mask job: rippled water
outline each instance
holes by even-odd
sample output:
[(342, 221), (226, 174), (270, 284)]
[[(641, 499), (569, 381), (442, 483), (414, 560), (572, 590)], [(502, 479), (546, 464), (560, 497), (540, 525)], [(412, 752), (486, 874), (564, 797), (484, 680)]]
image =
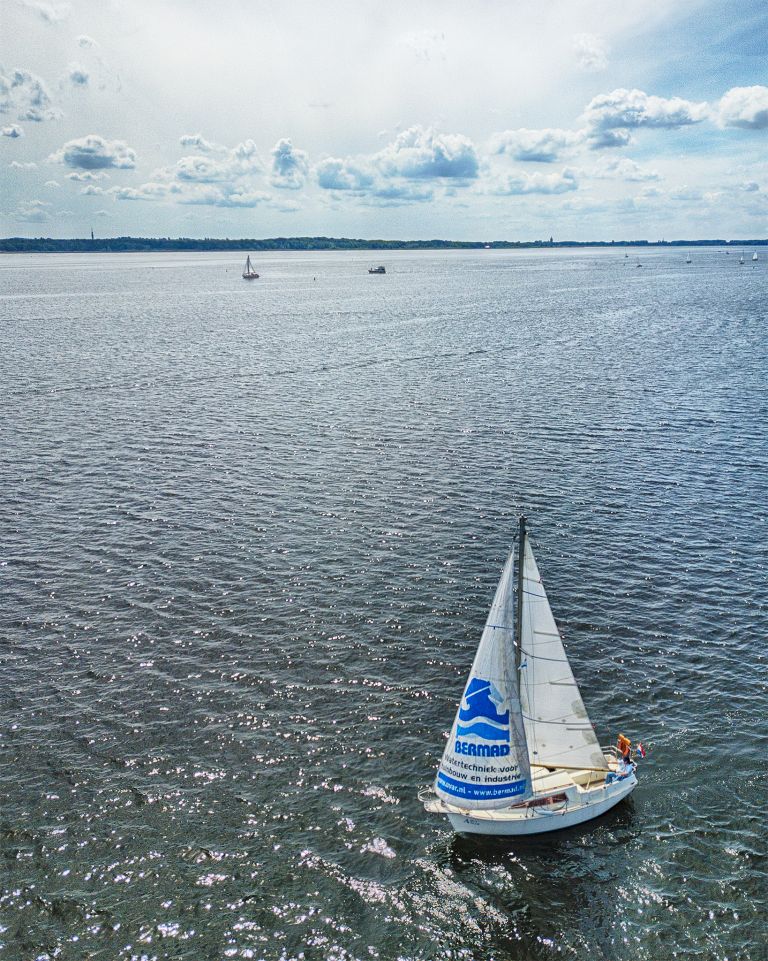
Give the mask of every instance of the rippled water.
[[(766, 559), (767, 290), (765, 261), (741, 267), (722, 251), (642, 251), (643, 270), (612, 251), (387, 253), (387, 276), (369, 277), (369, 254), (259, 255), (260, 281), (245, 284), (233, 255), (5, 256), (0, 262), (2, 698), (0, 953), (9, 959), (353, 959), (728, 958), (768, 958)], [(415, 791), (432, 778), (520, 511), (527, 512), (541, 569), (587, 704), (604, 743), (623, 730), (650, 747), (633, 798), (593, 824), (528, 841), (469, 840), (421, 810)]]

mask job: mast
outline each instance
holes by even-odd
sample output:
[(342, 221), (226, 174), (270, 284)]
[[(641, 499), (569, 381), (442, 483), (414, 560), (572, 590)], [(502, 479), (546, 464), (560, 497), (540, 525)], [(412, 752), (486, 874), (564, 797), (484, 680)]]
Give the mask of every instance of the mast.
[(517, 602), (515, 624), (515, 662), (516, 676), (520, 665), (522, 645), (522, 622), (523, 600), (525, 543), (526, 537), (526, 518), (522, 514), (519, 521), (518, 546)]

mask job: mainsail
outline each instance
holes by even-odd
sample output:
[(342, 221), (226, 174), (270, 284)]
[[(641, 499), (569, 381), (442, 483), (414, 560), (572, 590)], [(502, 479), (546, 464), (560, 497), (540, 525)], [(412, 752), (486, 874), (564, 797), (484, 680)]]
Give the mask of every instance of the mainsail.
[(519, 689), (530, 763), (550, 767), (608, 769), (567, 658), (541, 579), (530, 544), (525, 538), (523, 577), (524, 591), (522, 611)]
[(469, 809), (488, 809), (505, 807), (528, 798), (532, 794), (530, 774), (514, 659), (513, 616), (513, 555), (510, 556), (504, 568), (436, 777), (435, 790), (442, 799)]

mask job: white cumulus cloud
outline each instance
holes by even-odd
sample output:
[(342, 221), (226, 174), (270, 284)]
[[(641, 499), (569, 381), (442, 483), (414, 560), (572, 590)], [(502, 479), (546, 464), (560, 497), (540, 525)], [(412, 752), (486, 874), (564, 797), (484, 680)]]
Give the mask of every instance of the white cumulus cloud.
[(497, 179), (491, 186), (490, 192), (496, 195), (508, 196), (513, 195), (536, 194), (559, 194), (576, 190), (578, 186), (575, 171), (569, 168), (565, 168), (560, 173), (544, 174), (539, 172), (507, 174)]
[(744, 129), (768, 129), (768, 87), (759, 85), (748, 87), (734, 87), (723, 96), (717, 105), (717, 115), (719, 124), (724, 127), (732, 127)]
[(629, 158), (624, 158), (602, 158), (590, 172), (591, 176), (597, 179), (613, 179), (631, 182), (661, 181), (661, 176), (657, 171), (646, 168)]
[(16, 124), (12, 124), (7, 126), (0, 128), (0, 136), (16, 139), (25, 136), (22, 128)]
[(474, 145), (468, 138), (460, 134), (441, 134), (431, 128), (423, 128), (417, 125), (400, 133), (395, 140), (376, 155), (374, 159), (377, 167), (387, 176), (399, 176), (409, 179), (433, 179), (440, 178), (477, 179), (479, 163)]
[(372, 187), (374, 180), (373, 172), (365, 164), (349, 159), (328, 158), (317, 164), (315, 171), (318, 184), (323, 189), (338, 191), (364, 191)]
[(17, 111), (17, 119), (38, 122), (60, 118), (60, 112), (52, 107), (51, 97), (43, 80), (29, 71), (15, 68), (10, 75), (0, 74), (0, 112), (8, 112), (13, 109)]
[(271, 152), (272, 160), (272, 171), (271, 182), (274, 187), (289, 189), (299, 189), (304, 185), (308, 170), (308, 156), (306, 152), (293, 147), (290, 139), (284, 138), (279, 140)]
[(106, 179), (109, 179), (109, 175), (102, 171), (95, 173), (91, 171), (86, 171), (82, 172), (75, 172), (67, 174), (67, 179), (78, 182), (93, 182)]
[(508, 130), (493, 135), (490, 141), (490, 150), (496, 154), (509, 154), (513, 159), (521, 161), (551, 163), (557, 160), (561, 152), (584, 142), (585, 132), (551, 128), (536, 130), (521, 128), (514, 130)]
[(49, 161), (62, 163), (73, 168), (87, 170), (96, 170), (110, 168), (130, 169), (135, 167), (136, 152), (123, 141), (110, 141), (96, 134), (91, 134), (81, 138), (69, 141), (58, 151), (51, 155)]
[(630, 131), (639, 128), (659, 128), (672, 129), (698, 123), (707, 118), (709, 109), (706, 103), (696, 103), (677, 97), (667, 99), (651, 95), (637, 89), (630, 90), (619, 88), (608, 94), (598, 95), (588, 104), (584, 114), (588, 129), (590, 142), (593, 147), (624, 146), (631, 141)]
[(225, 149), (219, 145), (208, 141), (199, 133), (195, 134), (186, 134), (181, 137), (179, 141), (182, 146), (186, 146), (193, 147), (200, 151), (205, 153), (217, 151)]

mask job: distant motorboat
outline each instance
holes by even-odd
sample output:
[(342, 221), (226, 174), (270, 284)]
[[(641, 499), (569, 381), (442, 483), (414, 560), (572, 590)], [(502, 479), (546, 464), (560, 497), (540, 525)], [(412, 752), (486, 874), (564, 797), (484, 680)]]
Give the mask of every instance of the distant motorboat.
[(258, 279), (259, 275), (254, 269), (250, 260), (250, 256), (248, 254), (247, 258), (246, 263), (244, 270), (242, 274), (243, 279), (251, 280), (252, 279)]
[(386, 269), (384, 265), (380, 265), (375, 267), (368, 267), (368, 274), (386, 274)]

